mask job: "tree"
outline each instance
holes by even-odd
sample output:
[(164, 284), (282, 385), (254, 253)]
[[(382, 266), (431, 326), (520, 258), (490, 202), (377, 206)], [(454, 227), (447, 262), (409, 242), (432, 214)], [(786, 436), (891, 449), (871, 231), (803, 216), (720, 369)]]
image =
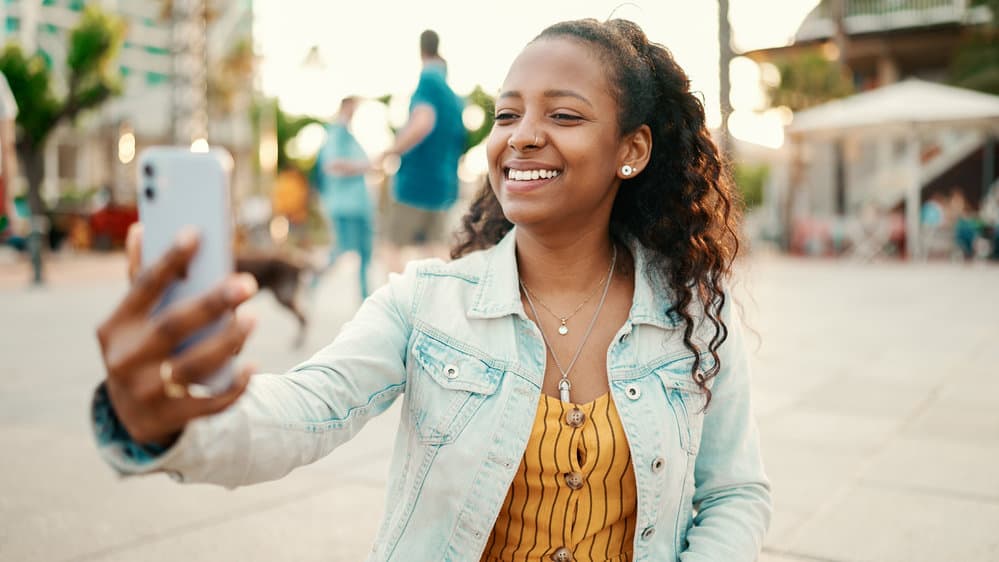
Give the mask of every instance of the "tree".
[(0, 54), (0, 70), (6, 77), (18, 106), (16, 151), (21, 162), (28, 185), (28, 200), (33, 215), (44, 215), (47, 210), (41, 195), (41, 187), (44, 176), (44, 149), (50, 134), (60, 125), (73, 122), (83, 112), (97, 107), (121, 91), (121, 77), (114, 62), (125, 35), (125, 24), (121, 19), (106, 13), (93, 6), (88, 6), (83, 12), (78, 23), (70, 32), (66, 60), (66, 94), (60, 98), (53, 90), (51, 70), (39, 54), (26, 55), (17, 44), (9, 44)]
[(853, 85), (842, 71), (838, 63), (827, 59), (817, 50), (812, 50), (775, 62), (780, 74), (780, 83), (768, 90), (771, 106), (776, 107), (785, 106), (794, 111), (801, 110), (852, 94), (854, 90)]
[(950, 71), (950, 83), (957, 86), (999, 95), (999, 36), (996, 18), (999, 13), (999, 0), (974, 0), (971, 5), (988, 7), (992, 15), (990, 21), (976, 29), (958, 49), (951, 62)]

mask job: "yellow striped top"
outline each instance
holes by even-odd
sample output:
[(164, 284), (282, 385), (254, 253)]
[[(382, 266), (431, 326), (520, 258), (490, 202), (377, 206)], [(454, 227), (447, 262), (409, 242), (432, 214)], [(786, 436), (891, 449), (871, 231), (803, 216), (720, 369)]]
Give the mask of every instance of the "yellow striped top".
[(532, 431), (525, 453), (486, 546), (482, 562), (547, 562), (551, 560), (583, 562), (631, 562), (636, 521), (637, 489), (626, 436), (613, 400), (606, 394), (585, 405), (576, 405), (542, 394)]

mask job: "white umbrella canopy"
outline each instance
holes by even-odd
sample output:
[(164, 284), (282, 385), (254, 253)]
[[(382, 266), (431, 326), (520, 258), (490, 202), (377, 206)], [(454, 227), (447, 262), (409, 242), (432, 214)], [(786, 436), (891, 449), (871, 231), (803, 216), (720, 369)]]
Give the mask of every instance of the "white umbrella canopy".
[(812, 137), (833, 137), (865, 131), (883, 133), (889, 130), (934, 127), (971, 127), (986, 130), (999, 130), (999, 96), (911, 78), (904, 81), (823, 104), (794, 114), (793, 120), (787, 129), (788, 134)]
[(786, 130), (790, 138), (819, 140), (861, 136), (903, 135), (909, 137), (907, 186), (904, 190), (907, 245), (910, 256), (922, 256), (922, 244), (919, 233), (922, 182), (920, 178), (922, 165), (919, 154), (917, 133), (928, 129), (949, 128), (968, 128), (999, 135), (999, 96), (911, 78), (904, 81), (823, 104), (794, 114), (793, 120)]

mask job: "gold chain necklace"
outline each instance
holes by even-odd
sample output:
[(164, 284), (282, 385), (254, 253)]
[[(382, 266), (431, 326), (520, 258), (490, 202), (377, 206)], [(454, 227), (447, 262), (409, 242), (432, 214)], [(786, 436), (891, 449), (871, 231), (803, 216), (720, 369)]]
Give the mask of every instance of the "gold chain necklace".
[(540, 324), (540, 320), (531, 295), (523, 281), (519, 281), (524, 290), (525, 295), (545, 345), (550, 353), (561, 376), (558, 385), (561, 402), (571, 403), (570, 394), (571, 384), (568, 378), (569, 373), (579, 357), (583, 348), (595, 325), (596, 321), (603, 306), (609, 290), (617, 255), (617, 250), (615, 246), (607, 276), (603, 284), (604, 289), (600, 300), (588, 326), (578, 346), (574, 355), (567, 368), (563, 368), (560, 362), (548, 340), (544, 330)]
[(560, 315), (553, 311), (537, 294), (532, 291), (521, 281), (521, 284), (528, 296), (532, 298), (554, 317), (560, 321), (560, 325), (557, 331), (560, 335), (564, 336), (568, 334), (569, 330), (567, 326), (567, 321), (577, 314), (597, 293), (607, 283), (611, 276), (616, 258), (617, 249), (615, 244), (613, 248), (613, 255), (608, 273), (605, 277), (583, 301), (569, 314), (565, 316)]

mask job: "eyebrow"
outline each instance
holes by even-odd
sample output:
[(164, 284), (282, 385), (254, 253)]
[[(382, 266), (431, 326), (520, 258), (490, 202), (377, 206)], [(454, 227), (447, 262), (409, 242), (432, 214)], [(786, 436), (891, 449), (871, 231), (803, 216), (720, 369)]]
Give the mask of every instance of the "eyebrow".
[[(592, 103), (584, 96), (572, 90), (558, 89), (551, 89), (543, 92), (543, 97), (550, 98), (569, 97), (578, 99), (592, 107)], [(523, 97), (521, 93), (517, 91), (504, 91), (498, 97), (498, 99), (515, 98), (521, 98)]]

